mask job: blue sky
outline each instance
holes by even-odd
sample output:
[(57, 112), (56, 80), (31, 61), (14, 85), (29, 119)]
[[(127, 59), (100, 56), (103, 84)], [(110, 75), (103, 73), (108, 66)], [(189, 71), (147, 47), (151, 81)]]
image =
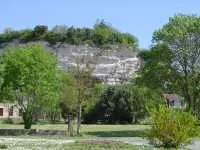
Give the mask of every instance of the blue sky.
[(15, 29), (31, 28), (38, 24), (43, 24), (47, 25), (51, 27), (57, 24), (65, 24), (69, 26), (73, 25), (77, 27), (92, 27), (97, 19), (104, 19), (108, 22), (112, 24), (114, 27), (123, 32), (128, 32), (135, 35), (139, 40), (139, 46), (142, 48), (148, 48), (151, 43), (152, 34), (156, 29), (161, 28), (163, 24), (167, 23), (169, 17), (177, 13), (195, 14), (200, 15), (200, 0), (133, 0), (69, 0), (0, 0), (0, 33), (7, 27), (11, 27)]

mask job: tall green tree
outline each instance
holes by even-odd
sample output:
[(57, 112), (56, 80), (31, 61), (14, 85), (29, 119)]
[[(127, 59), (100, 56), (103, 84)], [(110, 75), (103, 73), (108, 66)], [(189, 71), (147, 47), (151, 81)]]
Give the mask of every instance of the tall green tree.
[(78, 56), (76, 56), (75, 61), (75, 65), (70, 68), (70, 71), (73, 76), (75, 80), (76, 89), (76, 93), (77, 115), (77, 134), (80, 134), (80, 129), (82, 118), (82, 112), (84, 103), (90, 99), (91, 99), (92, 94), (91, 94), (96, 82), (97, 82), (96, 78), (92, 76), (92, 72), (94, 71), (96, 63), (97, 58), (98, 60), (98, 56), (97, 54), (91, 55), (87, 52), (85, 52), (85, 54)]
[(76, 80), (73, 75), (69, 72), (64, 72), (63, 74), (61, 88), (61, 103), (60, 101), (61, 114), (64, 120), (65, 119), (66, 119), (68, 115), (71, 115), (73, 119), (74, 118), (76, 117), (77, 99), (77, 91)]
[(1, 95), (4, 100), (9, 100), (17, 103), (23, 114), (24, 128), (30, 129), (32, 124), (33, 118), (33, 114), (34, 108), (36, 108), (40, 105), (57, 97), (57, 88), (58, 84), (57, 70), (58, 72), (57, 65), (57, 61), (56, 56), (50, 53), (45, 52), (44, 47), (37, 45), (22, 45), (24, 46), (10, 47), (6, 48), (5, 51), (1, 57), (0, 62), (1, 69), (0, 72), (2, 80), (1, 85)]
[(145, 50), (141, 51), (138, 55), (138, 57), (140, 57), (142, 61), (141, 69), (139, 71), (138, 75), (136, 79), (136, 83), (141, 86), (147, 86), (148, 88), (160, 91), (167, 92), (172, 92), (172, 87), (170, 83), (171, 83), (173, 79), (175, 83), (175, 76), (172, 75), (174, 72), (172, 67), (171, 66), (173, 56), (172, 54), (166, 45), (162, 44), (159, 44), (151, 48), (151, 50)]
[[(195, 113), (199, 112), (199, 108), (196, 107), (199, 102), (199, 90), (197, 84), (199, 79), (200, 57), (200, 16), (179, 14), (170, 18), (168, 23), (166, 24), (160, 29), (154, 32), (153, 38), (154, 46), (151, 52), (146, 53), (153, 56), (146, 59), (148, 60), (143, 69), (143, 76), (148, 75), (150, 81), (146, 81), (155, 85), (155, 81), (156, 82), (166, 88), (172, 92), (178, 93), (183, 96), (187, 104), (187, 109), (192, 111)], [(151, 62), (152, 68), (148, 63), (149, 60)], [(152, 76), (154, 73), (154, 77)]]

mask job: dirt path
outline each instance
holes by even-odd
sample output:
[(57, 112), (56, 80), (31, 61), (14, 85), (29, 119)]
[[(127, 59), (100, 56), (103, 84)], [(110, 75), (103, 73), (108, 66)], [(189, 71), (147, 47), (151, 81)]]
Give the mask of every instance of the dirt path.
[(192, 150), (200, 150), (200, 139), (194, 139), (192, 143), (189, 145), (185, 147)]
[[(132, 137), (130, 138), (115, 138), (117, 139), (113, 138), (113, 139), (124, 142), (125, 143), (131, 144), (134, 145), (146, 145), (150, 146), (149, 142), (148, 141), (148, 140), (138, 137)], [(191, 144), (184, 146), (182, 146), (184, 147), (179, 149), (185, 149), (189, 150), (187, 149), (194, 150), (200, 150), (200, 139), (198, 138), (194, 139), (193, 140), (191, 143)]]

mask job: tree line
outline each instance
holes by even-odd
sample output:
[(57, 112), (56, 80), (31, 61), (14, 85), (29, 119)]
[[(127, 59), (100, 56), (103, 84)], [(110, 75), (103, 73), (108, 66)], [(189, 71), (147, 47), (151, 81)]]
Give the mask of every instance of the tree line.
[(138, 41), (136, 37), (135, 36), (128, 33), (122, 33), (120, 32), (109, 24), (102, 20), (96, 23), (93, 28), (78, 28), (72, 27), (74, 26), (69, 27), (65, 25), (58, 25), (54, 26), (51, 30), (48, 30), (48, 26), (44, 25), (38, 25), (33, 28), (35, 29), (27, 29), (16, 31), (10, 28), (6, 28), (4, 32), (5, 33), (0, 34), (0, 44), (7, 42), (10, 42), (17, 39), (18, 40), (22, 43), (26, 43), (31, 41), (35, 41), (42, 40), (49, 42), (51, 44), (55, 44), (58, 42), (72, 44), (76, 45), (83, 44), (87, 44), (91, 46), (95, 46), (103, 48), (109, 48), (109, 45), (121, 44), (124, 45), (129, 46), (135, 49), (136, 51), (138, 48)]

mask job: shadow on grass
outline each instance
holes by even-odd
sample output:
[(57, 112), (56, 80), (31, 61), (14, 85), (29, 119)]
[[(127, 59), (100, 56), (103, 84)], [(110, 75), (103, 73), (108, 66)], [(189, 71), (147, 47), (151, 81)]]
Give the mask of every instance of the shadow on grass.
[(85, 134), (90, 136), (103, 137), (146, 137), (147, 135), (147, 130), (134, 130), (136, 131), (132, 130), (134, 131), (127, 130), (127, 131), (125, 130), (123, 131), (104, 131), (90, 132), (86, 132)]

